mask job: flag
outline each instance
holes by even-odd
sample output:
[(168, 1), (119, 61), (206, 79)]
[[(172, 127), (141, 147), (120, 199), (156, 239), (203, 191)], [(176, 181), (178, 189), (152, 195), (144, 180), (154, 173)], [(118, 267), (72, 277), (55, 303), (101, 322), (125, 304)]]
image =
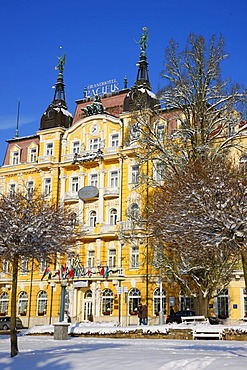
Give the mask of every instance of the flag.
[(41, 281), (45, 278), (44, 277), (50, 273), (50, 271), (48, 267), (46, 267), (44, 271), (42, 276)]

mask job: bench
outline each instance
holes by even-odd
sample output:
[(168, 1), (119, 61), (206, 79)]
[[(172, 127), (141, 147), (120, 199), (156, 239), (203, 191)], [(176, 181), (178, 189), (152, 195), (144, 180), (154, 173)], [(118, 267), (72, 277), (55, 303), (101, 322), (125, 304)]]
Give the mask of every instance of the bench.
[(207, 322), (206, 318), (204, 317), (206, 316), (183, 316), (185, 317), (181, 317), (182, 323), (188, 323), (203, 322)]
[(208, 332), (205, 328), (203, 329), (196, 328), (194, 329), (193, 330), (193, 338), (194, 340), (199, 339), (217, 339), (222, 340), (222, 332), (218, 330), (212, 330), (214, 331), (208, 330)]

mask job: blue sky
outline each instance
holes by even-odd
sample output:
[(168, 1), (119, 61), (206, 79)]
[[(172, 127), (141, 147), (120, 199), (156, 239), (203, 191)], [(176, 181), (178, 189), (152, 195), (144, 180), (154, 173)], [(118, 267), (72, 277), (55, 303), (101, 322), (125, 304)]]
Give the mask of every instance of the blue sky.
[(222, 66), (223, 75), (247, 86), (247, 0), (241, 0), (127, 0), (123, 1), (109, 0), (100, 1), (68, 0), (44, 0), (40, 1), (28, 0), (0, 0), (0, 48), (1, 52), (0, 71), (0, 164), (2, 164), (6, 148), (6, 141), (15, 135), (18, 101), (20, 97), (19, 136), (32, 135), (38, 130), (41, 116), (53, 99), (54, 91), (51, 87), (56, 83), (57, 73), (54, 68), (61, 53), (60, 45), (67, 58), (64, 74), (66, 96), (69, 110), (73, 114), (75, 110), (75, 101), (83, 97), (83, 88), (91, 84), (115, 78), (122, 89), (124, 76), (128, 77), (128, 87), (132, 86), (135, 80), (140, 49), (134, 40), (139, 40), (143, 26), (149, 27), (149, 39), (147, 53), (149, 68), (149, 75), (154, 93), (163, 82), (159, 74), (163, 67), (164, 53), (170, 39), (174, 38), (183, 49), (189, 33), (201, 34), (208, 39), (214, 34), (218, 37), (221, 33), (225, 41), (225, 49), (229, 56)]

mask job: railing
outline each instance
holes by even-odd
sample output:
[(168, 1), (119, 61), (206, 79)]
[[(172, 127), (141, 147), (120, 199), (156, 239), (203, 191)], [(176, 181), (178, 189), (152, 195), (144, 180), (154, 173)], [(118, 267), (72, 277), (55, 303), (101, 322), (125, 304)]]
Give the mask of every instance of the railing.
[(79, 193), (74, 193), (66, 192), (64, 195), (64, 200), (77, 200), (79, 199), (78, 194)]
[(103, 224), (105, 225), (101, 225), (100, 228), (100, 232), (103, 233), (108, 233), (115, 232), (117, 230), (117, 226), (115, 225)]
[(113, 187), (106, 187), (104, 190), (104, 197), (111, 196), (119, 196), (119, 188), (117, 187), (111, 188)]
[(137, 222), (130, 220), (126, 220), (128, 221), (120, 222), (119, 223), (120, 231), (133, 230), (139, 230), (137, 229), (145, 230), (145, 222), (143, 221)]
[(51, 155), (48, 155), (44, 156), (39, 156), (38, 159), (40, 163), (53, 162), (55, 161), (55, 157)]

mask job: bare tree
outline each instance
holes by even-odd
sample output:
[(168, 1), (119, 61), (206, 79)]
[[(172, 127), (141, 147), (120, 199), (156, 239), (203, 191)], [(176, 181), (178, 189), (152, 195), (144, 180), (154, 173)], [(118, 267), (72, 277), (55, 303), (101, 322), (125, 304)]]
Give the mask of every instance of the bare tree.
[(11, 316), (11, 324), (10, 328), (11, 334), (11, 357), (18, 355), (18, 347), (16, 331), (16, 301), (18, 274), (21, 258), (29, 258), (39, 260), (42, 258), (47, 259), (55, 259), (57, 252), (64, 253), (71, 247), (76, 238), (75, 221), (75, 215), (69, 210), (62, 207), (50, 204), (42, 195), (17, 192), (13, 194), (5, 195), (0, 195), (0, 250), (1, 258), (11, 263), (12, 267)]
[(245, 175), (235, 167), (231, 161), (227, 161), (223, 156), (212, 160), (198, 159), (191, 162), (171, 177), (169, 182), (165, 182), (164, 186), (155, 189), (149, 209), (149, 226), (152, 231), (152, 244), (155, 250), (156, 262), (186, 291), (197, 297), (203, 314), (207, 313), (207, 301), (214, 296), (216, 290), (222, 290), (230, 282), (233, 269), (240, 265), (241, 257), (245, 273), (245, 283), (247, 284), (246, 254), (247, 228), (247, 180)]
[(133, 126), (140, 132), (136, 140), (139, 145), (136, 154), (142, 163), (151, 159), (146, 152), (147, 147), (148, 153), (152, 152), (152, 160), (163, 164), (166, 169), (164, 176), (169, 175), (169, 171), (175, 171), (189, 161), (199, 157), (212, 157), (228, 150), (234, 146), (242, 150), (241, 135), (247, 126), (244, 122), (244, 108), (246, 108), (246, 90), (236, 84), (231, 83), (230, 79), (221, 79), (221, 65), (228, 56), (224, 50), (224, 42), (222, 37), (217, 41), (216, 37), (212, 36), (208, 44), (203, 36), (191, 34), (188, 39), (184, 50), (180, 51), (177, 43), (172, 39), (165, 53), (164, 71), (162, 73), (166, 86), (159, 92), (160, 105), (157, 105), (156, 115), (151, 115), (144, 103), (141, 108), (138, 100), (136, 110), (133, 114)]

